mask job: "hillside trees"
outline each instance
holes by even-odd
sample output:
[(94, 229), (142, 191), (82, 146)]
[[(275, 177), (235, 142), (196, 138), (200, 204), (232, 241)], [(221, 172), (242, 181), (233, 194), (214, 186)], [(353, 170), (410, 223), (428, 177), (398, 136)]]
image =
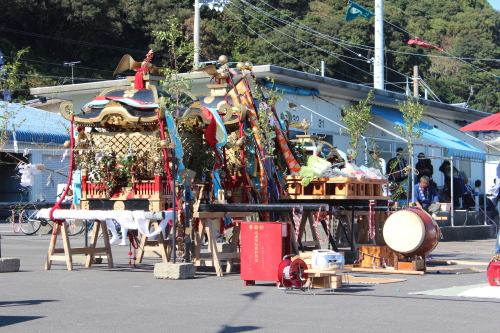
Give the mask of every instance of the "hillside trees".
[[(5, 0), (0, 2), (0, 48), (7, 57), (30, 45), (30, 52), (23, 57), (33, 61), (21, 63), (21, 72), (54, 77), (51, 78), (29, 77), (37, 84), (60, 84), (68, 82), (56, 77), (70, 77), (71, 69), (62, 65), (63, 61), (82, 61), (75, 69), (75, 78), (111, 79), (111, 74), (122, 55), (128, 53), (140, 62), (151, 47), (155, 50), (154, 64), (166, 65), (169, 52), (164, 44), (156, 43), (152, 32), (165, 30), (167, 19), (176, 17), (182, 23), (180, 29), (192, 42), (193, 36), (193, 0), (53, 0), (49, 1), (29, 0)], [(252, 60), (255, 65), (270, 64), (317, 74), (322, 60), (326, 61), (326, 76), (356, 83), (371, 84), (373, 67), (369, 60), (373, 57), (374, 35), (374, 18), (344, 21), (347, 4), (346, 0), (233, 0), (222, 13), (202, 6), (200, 34), (202, 60), (214, 60), (225, 53), (231, 61)], [(486, 0), (385, 0), (385, 22), (386, 88), (404, 93), (406, 76), (413, 76), (413, 66), (418, 65), (422, 76), (444, 103), (463, 103), (470, 99), (472, 108), (492, 112), (499, 111), (499, 82), (494, 75), (500, 75), (500, 61), (467, 59), (475, 68), (453, 57), (496, 59), (500, 58), (500, 12), (493, 10)], [(420, 38), (445, 50), (443, 51), (407, 45), (408, 39)], [(358, 0), (355, 2), (374, 12), (374, 0)], [(471, 86), (474, 86), (474, 95), (470, 97)]]

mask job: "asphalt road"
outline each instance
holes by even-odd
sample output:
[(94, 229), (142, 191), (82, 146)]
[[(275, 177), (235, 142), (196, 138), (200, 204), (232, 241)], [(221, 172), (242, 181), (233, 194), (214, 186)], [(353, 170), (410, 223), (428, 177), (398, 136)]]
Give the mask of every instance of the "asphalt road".
[[(192, 280), (156, 280), (153, 275), (153, 265), (160, 259), (147, 259), (136, 267), (128, 265), (128, 248), (112, 244), (116, 268), (108, 269), (106, 264), (96, 265), (89, 269), (77, 265), (73, 272), (67, 271), (64, 262), (56, 262), (50, 271), (43, 270), (50, 235), (27, 236), (10, 232), (7, 225), (0, 225), (2, 234), (1, 247), (3, 257), (18, 257), (21, 261), (21, 271), (13, 273), (0, 273), (0, 332), (151, 332), (156, 331), (181, 332), (245, 332), (249, 331), (278, 332), (448, 332), (495, 331), (499, 328), (496, 314), (500, 306), (500, 300), (472, 298), (411, 295), (407, 293), (433, 289), (486, 283), (486, 273), (456, 275), (428, 274), (424, 276), (369, 274), (374, 277), (402, 278), (408, 281), (398, 283), (357, 285), (333, 294), (322, 294), (319, 289), (312, 292), (297, 291), (290, 293), (277, 289), (273, 283), (262, 282), (245, 288), (237, 273), (228, 274), (221, 278), (211, 271), (200, 272)], [(470, 267), (485, 268), (482, 264), (492, 257), (494, 239), (484, 241), (441, 242), (432, 255), (436, 259), (471, 261), (476, 262)], [(75, 236), (70, 238), (73, 245), (82, 246), (85, 239), (81, 236)]]

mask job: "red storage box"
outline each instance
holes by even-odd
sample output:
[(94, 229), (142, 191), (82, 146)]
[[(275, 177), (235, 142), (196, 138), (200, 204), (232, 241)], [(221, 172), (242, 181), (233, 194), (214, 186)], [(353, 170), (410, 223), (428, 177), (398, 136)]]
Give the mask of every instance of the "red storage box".
[(244, 285), (255, 284), (255, 281), (277, 281), (277, 273), (278, 267), (285, 255), (291, 254), (291, 240), (292, 234), (290, 222), (241, 222), (241, 279), (244, 280)]

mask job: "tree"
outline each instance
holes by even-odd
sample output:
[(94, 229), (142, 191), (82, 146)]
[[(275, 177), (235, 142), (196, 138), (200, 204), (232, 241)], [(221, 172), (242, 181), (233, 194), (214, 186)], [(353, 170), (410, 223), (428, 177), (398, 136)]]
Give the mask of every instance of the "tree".
[[(407, 167), (411, 170), (408, 174), (413, 175), (414, 174), (412, 158), (413, 154), (415, 140), (422, 136), (425, 131), (419, 127), (421, 122), (426, 106), (420, 104), (418, 98), (414, 98), (409, 96), (407, 100), (398, 103), (398, 107), (403, 116), (404, 121), (404, 125), (394, 125), (395, 130), (407, 141), (407, 150), (409, 157), (409, 163)], [(404, 187), (408, 181), (408, 177), (406, 180), (399, 184), (391, 184), (391, 187), (395, 189), (390, 197), (394, 200), (398, 200), (404, 192)], [(395, 160), (395, 164), (400, 161)], [(399, 154), (397, 158), (401, 158)], [(394, 166), (390, 166), (391, 170)]]
[(368, 128), (369, 123), (372, 119), (371, 114), (371, 106), (368, 104), (373, 97), (373, 91), (371, 90), (368, 94), (366, 100), (362, 101), (355, 105), (351, 105), (348, 110), (344, 109), (341, 114), (342, 120), (346, 125), (347, 127), (346, 131), (351, 137), (349, 144), (352, 148), (354, 152), (352, 156), (355, 161), (358, 151), (359, 140), (363, 135), (364, 131)]
[[(3, 67), (4, 72), (7, 74), (0, 82), (0, 87), (3, 91), (3, 89), (8, 89), (12, 93), (22, 85), (17, 75), (20, 64), (19, 60), (22, 55), (27, 52), (27, 49), (18, 52), (14, 60), (10, 63), (5, 64)], [(14, 129), (16, 124), (11, 124), (14, 110), (10, 107), (10, 103), (6, 100), (0, 99), (0, 152), (2, 151), (8, 140), (10, 132), (8, 128), (14, 127)]]

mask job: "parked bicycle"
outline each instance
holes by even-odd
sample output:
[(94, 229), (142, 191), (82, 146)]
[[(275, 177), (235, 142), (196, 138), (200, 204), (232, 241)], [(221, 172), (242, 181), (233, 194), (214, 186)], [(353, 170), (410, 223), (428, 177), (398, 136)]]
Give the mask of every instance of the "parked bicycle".
[[(32, 235), (36, 233), (42, 226), (50, 225), (53, 229), (54, 225), (53, 221), (40, 218), (37, 218), (38, 210), (22, 210), (17, 217), (17, 219), (19, 226), (16, 231), (15, 225), (16, 219), (15, 213), (6, 220), (11, 223), (13, 231), (16, 233), (22, 232), (27, 235)], [(83, 232), (86, 227), (88, 231), (91, 231), (94, 223), (93, 221), (81, 220), (76, 221), (71, 219), (67, 219), (66, 222), (67, 223), (68, 235), (72, 236), (77, 235)]]

